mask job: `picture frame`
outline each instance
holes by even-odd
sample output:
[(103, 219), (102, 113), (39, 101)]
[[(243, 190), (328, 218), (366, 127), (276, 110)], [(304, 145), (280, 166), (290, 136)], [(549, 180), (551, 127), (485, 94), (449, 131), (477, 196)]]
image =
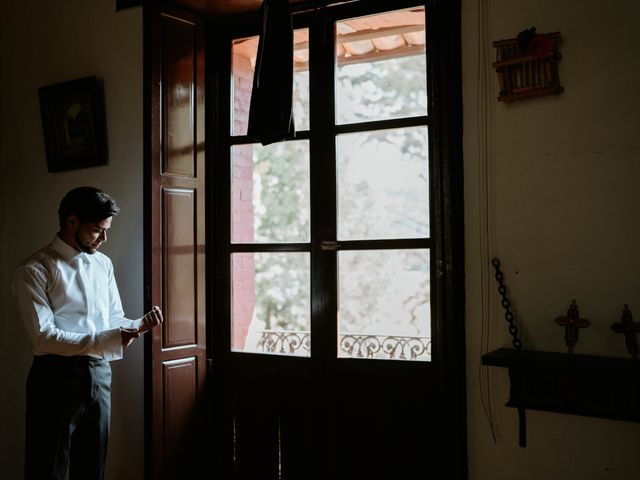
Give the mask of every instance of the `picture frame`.
[(116, 11), (119, 11), (130, 8), (140, 6), (143, 4), (142, 0), (116, 0)]
[(104, 95), (104, 88), (95, 76), (91, 76), (38, 88), (48, 172), (56, 172), (106, 165), (108, 160)]

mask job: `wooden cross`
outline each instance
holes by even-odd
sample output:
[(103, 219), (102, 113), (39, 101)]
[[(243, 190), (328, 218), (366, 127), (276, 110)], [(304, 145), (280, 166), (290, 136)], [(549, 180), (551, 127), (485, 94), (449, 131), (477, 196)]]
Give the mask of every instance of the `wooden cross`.
[(633, 359), (638, 359), (638, 341), (636, 336), (636, 332), (640, 332), (640, 323), (634, 322), (631, 313), (627, 305), (625, 303), (622, 315), (621, 322), (612, 324), (611, 327), (616, 333), (625, 333), (625, 343)]
[(590, 325), (590, 321), (579, 317), (579, 311), (575, 300), (573, 300), (570, 306), (566, 317), (559, 317), (554, 320), (558, 325), (565, 326), (565, 342), (568, 348), (570, 354), (573, 352), (573, 348), (577, 342), (578, 336), (579, 328), (585, 328)]

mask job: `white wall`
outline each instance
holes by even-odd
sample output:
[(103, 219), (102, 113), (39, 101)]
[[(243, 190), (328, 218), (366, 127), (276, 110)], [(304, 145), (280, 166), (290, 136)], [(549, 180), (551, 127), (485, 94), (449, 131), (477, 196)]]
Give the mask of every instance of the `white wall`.
[[(528, 447), (518, 448), (517, 411), (503, 406), (508, 398), (508, 379), (505, 369), (479, 367), (483, 317), (488, 323), (488, 350), (511, 345), (489, 258), (500, 257), (525, 349), (566, 352), (562, 330), (552, 319), (565, 314), (571, 299), (576, 299), (582, 317), (592, 320), (591, 328), (581, 331), (575, 353), (628, 357), (623, 337), (610, 331), (610, 324), (620, 320), (623, 304), (628, 303), (636, 319), (640, 319), (640, 187), (640, 87), (640, 37), (637, 26), (640, 4), (635, 0), (598, 1), (512, 0), (462, 0), (466, 257), (469, 480), (610, 479), (639, 479), (640, 424), (527, 410)], [(507, 104), (498, 102), (497, 77), (490, 64), (496, 60), (492, 41), (513, 37), (533, 25), (539, 33), (558, 31), (562, 33), (560, 79), (566, 91), (558, 96), (539, 97)], [(493, 443), (481, 402), (479, 382), (480, 371), (487, 380), (498, 444)], [(482, 85), (481, 64), (488, 67), (486, 88)], [(477, 63), (483, 46), (488, 55), (485, 62)], [(485, 28), (478, 13), (486, 12)], [(486, 151), (480, 139), (487, 133)], [(487, 99), (486, 116), (481, 100)]]
[[(142, 11), (140, 7), (115, 13), (115, 0), (6, 0), (0, 8), (0, 28), (7, 22), (0, 39), (0, 146), (2, 173), (0, 177), (0, 330), (0, 425), (0, 479), (22, 478), (24, 427), (24, 383), (31, 360), (30, 346), (10, 294), (10, 281), (14, 268), (21, 259), (50, 241), (57, 230), (57, 205), (64, 193), (77, 185), (93, 185), (112, 193), (123, 210), (114, 221), (104, 252), (113, 259), (125, 311), (129, 317), (141, 317), (143, 308), (142, 113)], [(60, 173), (47, 173), (37, 91), (38, 87), (95, 74), (104, 81), (109, 155), (109, 165)], [(143, 350), (141, 341), (128, 349), (124, 360), (113, 362), (112, 424), (107, 473), (109, 479), (143, 478)]]

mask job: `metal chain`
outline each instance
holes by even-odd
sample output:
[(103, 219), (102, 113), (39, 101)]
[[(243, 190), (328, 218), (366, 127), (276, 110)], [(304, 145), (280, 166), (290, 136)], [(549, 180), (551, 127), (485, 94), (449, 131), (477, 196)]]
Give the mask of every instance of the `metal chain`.
[(514, 314), (510, 311), (511, 303), (506, 292), (506, 287), (504, 283), (504, 275), (500, 269), (500, 262), (497, 258), (493, 258), (492, 263), (495, 270), (495, 277), (499, 286), (498, 291), (502, 298), (501, 304), (505, 311), (505, 318), (509, 325), (508, 329), (513, 339), (512, 343), (516, 351), (519, 351), (522, 347), (522, 343), (518, 336), (518, 329), (514, 322)]

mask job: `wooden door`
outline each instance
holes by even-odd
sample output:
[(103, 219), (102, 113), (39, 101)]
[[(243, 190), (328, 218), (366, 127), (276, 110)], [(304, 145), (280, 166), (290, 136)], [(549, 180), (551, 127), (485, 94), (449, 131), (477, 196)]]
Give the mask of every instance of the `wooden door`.
[[(216, 359), (212, 374), (213, 387), (220, 393), (210, 404), (216, 413), (216, 472), (222, 478), (234, 480), (461, 479), (466, 476), (464, 397), (464, 366), (462, 256), (453, 243), (461, 241), (459, 182), (459, 73), (456, 69), (459, 13), (457, 2), (428, 2), (396, 0), (383, 2), (350, 2), (294, 15), (294, 44), (297, 30), (301, 37), (294, 50), (301, 60), (297, 67), (308, 70), (309, 124), (296, 126), (296, 135), (267, 152), (245, 133), (246, 91), (252, 77), (245, 72), (255, 63), (251, 48), (256, 48), (257, 19), (247, 17), (214, 22), (208, 50), (212, 76), (208, 81), (216, 95), (216, 134), (214, 176), (217, 193), (211, 219), (215, 230), (215, 308), (212, 351)], [(423, 178), (429, 181), (429, 193), (418, 199), (429, 213), (428, 226), (416, 235), (353, 237), (339, 232), (340, 198), (340, 167), (341, 141), (350, 135), (375, 135), (390, 130), (417, 136)], [(416, 40), (402, 53), (420, 67), (429, 107), (397, 118), (379, 117), (344, 121), (337, 119), (336, 65), (356, 62), (357, 46), (378, 35), (377, 26), (391, 35), (425, 33), (425, 50)], [(394, 255), (405, 251), (422, 259), (406, 270), (397, 268), (402, 276), (410, 270), (425, 274), (429, 287), (414, 292), (429, 303), (430, 335), (357, 331), (352, 335), (339, 322), (345, 311), (341, 264), (347, 264), (351, 255)], [(372, 260), (362, 280), (385, 276), (379, 297), (399, 281)], [(293, 311), (306, 312), (304, 321), (288, 320), (280, 330), (254, 326), (278, 324), (267, 320), (274, 310), (284, 316)], [(339, 44), (353, 40), (351, 58), (338, 59)], [(296, 190), (305, 201), (287, 210), (291, 197), (278, 194)], [(257, 296), (268, 296), (275, 290), (273, 307), (258, 307)], [(306, 282), (310, 287), (302, 300), (289, 292)], [(379, 171), (381, 178), (403, 168), (400, 154), (394, 168)], [(302, 281), (290, 283), (275, 278), (288, 272)], [(369, 63), (394, 56), (374, 50)], [(396, 17), (421, 17), (406, 24), (394, 24)], [(352, 200), (367, 194), (366, 189), (354, 190)], [(376, 28), (367, 23), (373, 15), (380, 15)], [(411, 210), (410, 200), (398, 210)], [(291, 174), (303, 163), (302, 174)], [(289, 164), (274, 166), (283, 157)], [(410, 157), (414, 145), (404, 151)], [(346, 36), (336, 39), (336, 31)]]
[(155, 6), (150, 3), (144, 9), (145, 47), (145, 259), (146, 307), (161, 305), (165, 320), (162, 326), (146, 338), (146, 419), (147, 479), (191, 479), (200, 476), (202, 455), (201, 444), (206, 371), (205, 249), (204, 68), (203, 24), (199, 17), (168, 7)]

